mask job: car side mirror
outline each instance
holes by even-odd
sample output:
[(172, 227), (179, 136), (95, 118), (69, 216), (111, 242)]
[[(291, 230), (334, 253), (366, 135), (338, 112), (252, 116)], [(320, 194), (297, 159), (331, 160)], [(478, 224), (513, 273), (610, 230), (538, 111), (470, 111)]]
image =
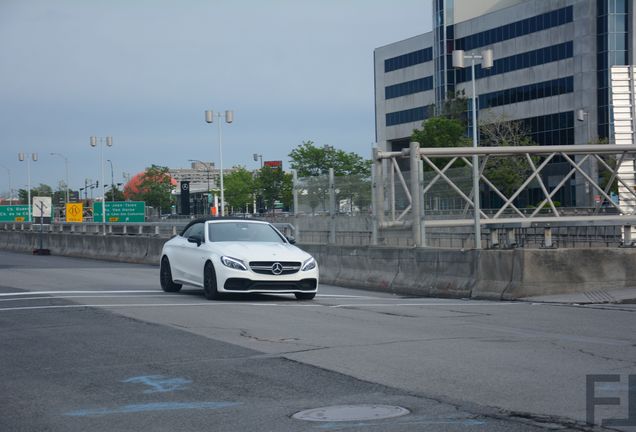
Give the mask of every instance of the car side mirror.
[(200, 238), (195, 236), (191, 236), (187, 238), (187, 241), (191, 243), (196, 243), (198, 248), (200, 246), (202, 242)]
[(292, 243), (292, 245), (296, 243), (296, 240), (294, 236), (286, 236), (286, 238), (291, 245)]

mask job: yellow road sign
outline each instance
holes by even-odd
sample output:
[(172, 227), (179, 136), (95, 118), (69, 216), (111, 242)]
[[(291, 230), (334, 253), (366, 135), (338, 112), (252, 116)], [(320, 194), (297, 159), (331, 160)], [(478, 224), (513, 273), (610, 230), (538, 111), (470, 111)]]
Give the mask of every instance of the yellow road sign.
[(79, 223), (83, 222), (83, 203), (66, 203), (66, 222), (79, 222)]

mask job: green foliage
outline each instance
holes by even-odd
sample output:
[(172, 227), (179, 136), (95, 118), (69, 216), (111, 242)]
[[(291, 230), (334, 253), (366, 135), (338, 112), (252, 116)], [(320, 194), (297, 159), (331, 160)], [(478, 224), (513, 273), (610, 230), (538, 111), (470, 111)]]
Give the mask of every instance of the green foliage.
[[(421, 147), (433, 148), (450, 147), (462, 147), (469, 146), (472, 142), (465, 136), (466, 127), (460, 120), (443, 116), (439, 116), (429, 118), (422, 123), (422, 129), (414, 129), (410, 140), (420, 143)], [(435, 158), (431, 160), (438, 168), (442, 168), (451, 160), (448, 158)], [(465, 165), (461, 160), (454, 163), (453, 167), (457, 168)], [(424, 170), (428, 171), (433, 170), (428, 164), (424, 164)]]
[[(39, 184), (39, 186), (31, 189), (31, 198), (38, 196), (39, 197), (53, 197), (53, 190), (50, 185), (44, 184)], [(28, 189), (18, 189), (18, 196), (21, 203), (26, 204), (28, 201)]]
[(422, 147), (432, 148), (451, 147), (459, 147), (468, 146), (472, 143), (465, 135), (466, 129), (465, 125), (456, 119), (440, 116), (429, 118), (422, 123), (422, 129), (414, 129), (411, 138), (414, 141), (419, 142)]
[(333, 168), (336, 176), (359, 174), (369, 175), (370, 171), (371, 161), (365, 159), (353, 152), (348, 153), (330, 146), (316, 147), (313, 141), (309, 140), (304, 142), (288, 154), (291, 160), (291, 167), (296, 170), (299, 177), (307, 177), (328, 174), (329, 168)]
[(263, 199), (266, 208), (270, 210), (274, 209), (275, 201), (282, 201), (284, 208), (290, 208), (292, 200), (292, 175), (285, 173), (281, 169), (264, 166), (259, 172), (256, 180), (256, 184)]
[(244, 209), (247, 204), (251, 204), (253, 201), (255, 182), (252, 173), (248, 171), (245, 167), (239, 166), (231, 173), (224, 176), (224, 197), (226, 202), (226, 206), (232, 207), (236, 209)]
[(125, 201), (124, 193), (115, 185), (113, 188), (105, 193), (106, 201)]
[(145, 170), (139, 186), (139, 192), (132, 194), (131, 199), (134, 201), (145, 201), (146, 205), (161, 209), (163, 211), (168, 211), (171, 209), (172, 199), (171, 193), (173, 186), (171, 182), (171, 178), (168, 167), (158, 166), (154, 164)]

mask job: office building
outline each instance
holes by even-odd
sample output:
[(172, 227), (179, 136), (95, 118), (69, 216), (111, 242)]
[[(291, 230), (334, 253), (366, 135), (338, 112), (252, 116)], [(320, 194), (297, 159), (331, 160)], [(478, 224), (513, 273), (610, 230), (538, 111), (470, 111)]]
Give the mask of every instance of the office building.
[[(486, 49), (493, 49), (495, 66), (489, 70), (476, 66), (476, 87), (480, 119), (502, 118), (521, 121), (532, 139), (539, 145), (560, 145), (595, 143), (601, 140), (612, 140), (609, 77), (611, 65), (634, 64), (634, 17), (632, 0), (433, 0), (433, 30), (374, 50), (376, 126), (376, 141), (381, 149), (398, 150), (408, 146), (413, 129), (420, 128), (425, 119), (435, 114), (435, 107), (440, 107), (449, 94), (464, 91), (467, 98), (472, 96), (470, 67), (459, 69), (452, 68), (452, 51), (458, 49), (477, 54)], [(594, 194), (581, 176), (576, 176), (568, 187), (561, 190), (555, 199), (568, 206), (592, 206)], [(554, 187), (571, 168), (566, 163), (557, 161), (543, 170), (543, 177), (548, 187)], [(594, 176), (596, 169), (591, 163), (586, 169)]]

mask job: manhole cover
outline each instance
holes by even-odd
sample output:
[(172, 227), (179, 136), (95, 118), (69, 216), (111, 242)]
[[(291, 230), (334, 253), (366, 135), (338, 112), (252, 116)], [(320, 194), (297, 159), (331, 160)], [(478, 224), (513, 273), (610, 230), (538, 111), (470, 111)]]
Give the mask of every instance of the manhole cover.
[(376, 420), (397, 417), (410, 414), (409, 410), (405, 408), (397, 406), (381, 405), (341, 405), (337, 406), (323, 407), (303, 411), (296, 413), (292, 417), (299, 420), (314, 421), (339, 422), (370, 420)]

